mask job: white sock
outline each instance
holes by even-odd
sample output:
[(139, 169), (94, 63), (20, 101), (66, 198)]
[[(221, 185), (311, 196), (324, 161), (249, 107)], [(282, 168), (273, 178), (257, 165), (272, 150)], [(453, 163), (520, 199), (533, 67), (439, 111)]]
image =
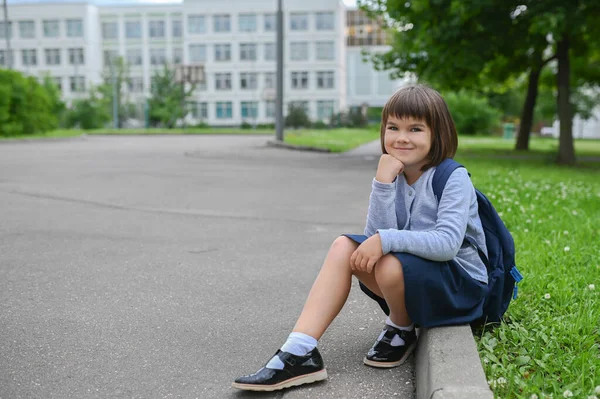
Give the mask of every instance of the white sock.
[[(400, 326), (396, 324), (388, 317), (386, 321), (386, 324), (396, 328), (400, 330), (411, 331), (414, 329), (414, 324), (410, 324), (409, 326)], [(396, 334), (393, 338), (390, 344), (392, 346), (401, 346), (405, 344), (405, 342), (400, 336)], [(383, 330), (377, 340), (378, 341), (380, 341), (383, 337), (385, 333), (385, 330)]]
[[(284, 344), (281, 348), (281, 351), (290, 353), (299, 356), (304, 356), (314, 349), (317, 345), (317, 340), (310, 336), (302, 333), (292, 332)], [(285, 366), (278, 356), (274, 356), (267, 364), (265, 367), (272, 369), (278, 369), (282, 370)]]

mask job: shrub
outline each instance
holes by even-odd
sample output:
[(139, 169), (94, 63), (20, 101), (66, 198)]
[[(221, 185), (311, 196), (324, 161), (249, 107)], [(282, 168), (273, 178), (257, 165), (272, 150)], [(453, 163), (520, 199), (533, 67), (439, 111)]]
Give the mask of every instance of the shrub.
[(491, 134), (494, 128), (498, 127), (500, 123), (501, 112), (489, 105), (486, 99), (464, 91), (459, 92), (452, 92), (444, 94), (444, 96), (457, 128), (458, 133), (465, 135), (486, 134)]
[(291, 104), (288, 109), (288, 113), (285, 119), (285, 125), (290, 126), (294, 128), (305, 127), (310, 127), (311, 122), (303, 106)]
[(248, 121), (243, 121), (240, 127), (242, 128), (240, 129), (244, 129), (248, 130), (253, 128), (253, 125), (247, 122)]

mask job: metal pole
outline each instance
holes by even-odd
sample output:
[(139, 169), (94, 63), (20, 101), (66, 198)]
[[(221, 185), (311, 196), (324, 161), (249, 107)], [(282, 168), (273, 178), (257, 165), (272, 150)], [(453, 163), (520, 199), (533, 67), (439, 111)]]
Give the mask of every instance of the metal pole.
[(6, 45), (7, 55), (6, 54), (7, 60), (7, 69), (12, 69), (13, 63), (13, 57), (11, 51), (10, 37), (11, 31), (9, 24), (7, 1), (8, 0), (3, 0), (4, 21), (4, 25)]
[(117, 98), (118, 94), (117, 83), (117, 79), (115, 75), (114, 64), (114, 60), (111, 56), (109, 62), (110, 67), (110, 71), (112, 79), (113, 97), (112, 101), (113, 115), (113, 129), (119, 129), (118, 103)]
[(282, 6), (282, 0), (278, 0), (277, 21), (277, 70), (276, 81), (277, 79), (276, 88), (277, 93), (276, 102), (276, 141), (283, 141), (284, 132), (283, 105), (283, 92), (284, 88), (283, 84), (284, 80), (283, 79), (284, 65), (283, 61), (284, 57), (284, 49), (283, 45), (284, 37), (283, 15)]

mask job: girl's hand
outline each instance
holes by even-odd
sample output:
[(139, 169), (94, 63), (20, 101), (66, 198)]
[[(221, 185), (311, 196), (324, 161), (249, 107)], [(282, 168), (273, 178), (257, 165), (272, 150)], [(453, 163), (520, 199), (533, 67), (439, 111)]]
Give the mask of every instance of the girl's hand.
[(392, 183), (397, 176), (402, 172), (404, 168), (404, 164), (399, 160), (388, 154), (383, 154), (380, 158), (377, 170), (376, 176), (376, 180), (382, 183)]
[(366, 240), (355, 250), (350, 259), (351, 270), (371, 273), (376, 263), (383, 255), (381, 241), (379, 234), (375, 234)]

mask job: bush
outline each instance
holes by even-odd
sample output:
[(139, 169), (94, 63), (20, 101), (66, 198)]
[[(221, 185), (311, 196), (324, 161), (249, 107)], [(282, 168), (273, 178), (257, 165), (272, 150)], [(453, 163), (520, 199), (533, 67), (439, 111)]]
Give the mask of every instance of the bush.
[(257, 124), (256, 127), (258, 129), (268, 129), (272, 130), (275, 129), (275, 124), (273, 123), (267, 123), (265, 124)]
[(329, 125), (322, 121), (318, 121), (314, 122), (312, 127), (316, 129), (325, 129), (329, 128)]
[(456, 125), (458, 134), (468, 135), (483, 134), (492, 134), (494, 128), (497, 128), (500, 124), (501, 112), (489, 105), (488, 101), (484, 98), (472, 94), (465, 91), (446, 93), (444, 96)]
[(55, 129), (58, 125), (60, 115), (56, 114), (58, 107), (54, 93), (50, 92), (33, 77), (27, 77), (16, 71), (0, 69), (0, 134), (6, 136), (40, 133)]
[(240, 129), (243, 129), (248, 130), (253, 129), (253, 125), (245, 121), (243, 121), (240, 127), (242, 128)]
[(66, 122), (68, 127), (75, 127), (87, 130), (103, 128), (111, 119), (111, 115), (108, 110), (105, 103), (93, 89), (90, 93), (88, 98), (82, 99), (74, 100), (70, 108), (67, 112)]
[(290, 104), (288, 110), (288, 114), (285, 119), (285, 125), (290, 126), (296, 129), (300, 127), (310, 127), (311, 122), (304, 108), (304, 107), (298, 105)]

